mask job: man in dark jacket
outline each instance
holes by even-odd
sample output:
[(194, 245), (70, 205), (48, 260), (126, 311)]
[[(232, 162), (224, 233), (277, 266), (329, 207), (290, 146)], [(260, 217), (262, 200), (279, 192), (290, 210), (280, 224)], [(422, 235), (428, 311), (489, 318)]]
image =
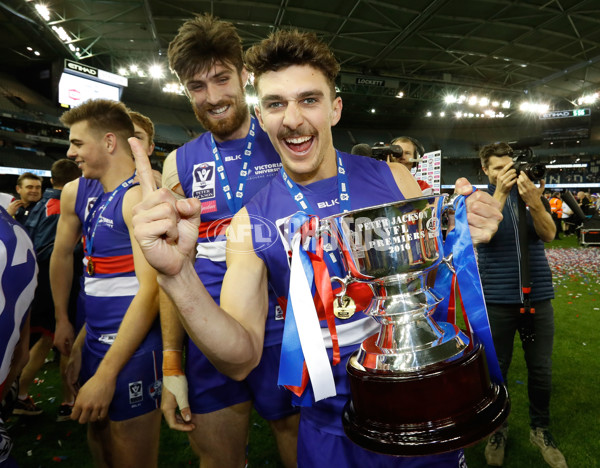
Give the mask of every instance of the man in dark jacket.
[[(484, 146), (479, 153), (483, 170), (490, 180), (489, 191), (503, 208), (503, 218), (495, 235), (489, 243), (478, 245), (479, 267), (494, 344), (503, 376), (506, 382), (513, 351), (515, 331), (519, 330), (528, 370), (529, 415), (531, 428), (530, 439), (533, 444), (539, 447), (546, 462), (553, 467), (566, 467), (566, 461), (556, 446), (549, 431), (549, 406), (551, 390), (551, 359), (554, 330), (554, 317), (551, 301), (554, 297), (551, 272), (544, 251), (544, 243), (554, 240), (556, 227), (551, 216), (548, 201), (543, 197), (544, 181), (537, 188), (524, 171), (517, 172), (513, 165), (511, 147), (504, 142)], [(505, 425), (490, 437), (485, 452), (487, 464), (494, 466), (502, 466), (509, 427)], [(519, 222), (519, 198), (528, 208), (522, 211), (526, 217), (526, 222)], [(530, 290), (522, 283), (524, 267), (529, 269)], [(527, 251), (521, 243), (520, 229), (526, 229)], [(521, 262), (522, 255), (528, 253), (529, 261)]]
[[(60, 198), (62, 189), (65, 184), (81, 176), (81, 172), (76, 163), (68, 159), (61, 159), (53, 163), (51, 170), (51, 179), (52, 187), (45, 190), (41, 200), (30, 210), (25, 222), (25, 227), (33, 243), (39, 268), (38, 281), (31, 312), (31, 334), (39, 337), (31, 348), (29, 360), (22, 373), (19, 380), (19, 396), (13, 413), (28, 416), (39, 415), (42, 411), (28, 394), (29, 387), (33, 382), (36, 374), (42, 366), (52, 346), (55, 326), (53, 303), (50, 287), (49, 270), (50, 257), (53, 249), (57, 225), (60, 214)], [(64, 395), (65, 403), (72, 399), (72, 395)], [(61, 411), (69, 410), (69, 405), (61, 405)], [(63, 392), (67, 392), (66, 388), (63, 384)]]
[(40, 200), (42, 192), (42, 178), (39, 176), (30, 172), (25, 172), (19, 176), (17, 180), (16, 191), (19, 197), (10, 202), (7, 208), (7, 212), (15, 219), (23, 225), (24, 225), (29, 215), (37, 202)]

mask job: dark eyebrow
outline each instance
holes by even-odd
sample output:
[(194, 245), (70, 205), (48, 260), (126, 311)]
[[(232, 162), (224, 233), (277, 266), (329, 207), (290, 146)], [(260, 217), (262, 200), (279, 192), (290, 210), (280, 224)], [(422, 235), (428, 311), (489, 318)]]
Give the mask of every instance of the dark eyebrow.
[[(296, 99), (303, 99), (309, 97), (320, 97), (325, 96), (323, 92), (317, 89), (311, 90), (301, 92), (297, 95)], [(261, 103), (265, 102), (274, 101), (279, 101), (284, 100), (282, 96), (275, 94), (266, 95), (261, 99)]]
[[(225, 75), (235, 73), (230, 69), (226, 68), (209, 78), (209, 82), (211, 80), (217, 79)], [(191, 79), (193, 80), (188, 81), (186, 85), (186, 87), (190, 85), (191, 84), (202, 83), (206, 80), (197, 80)]]
[(84, 141), (75, 138), (74, 139), (70, 139), (70, 142), (74, 144), (79, 144), (83, 142)]
[(324, 93), (320, 90), (316, 89), (314, 90), (304, 91), (298, 95), (298, 98), (316, 97), (320, 97), (324, 96)]

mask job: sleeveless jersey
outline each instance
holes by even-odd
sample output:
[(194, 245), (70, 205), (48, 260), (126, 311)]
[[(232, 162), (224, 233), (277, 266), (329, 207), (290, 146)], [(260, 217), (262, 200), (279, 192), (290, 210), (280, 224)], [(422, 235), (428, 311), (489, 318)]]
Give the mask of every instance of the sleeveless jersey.
[(37, 283), (37, 268), (36, 259), (32, 243), (25, 229), (6, 212), (4, 208), (0, 207), (0, 279), (1, 283), (0, 296), (0, 392), (1, 394), (11, 367), (14, 350), (20, 338), (21, 329), (34, 296)]
[[(277, 176), (246, 205), (252, 227), (253, 243), (255, 252), (263, 261), (267, 267), (270, 286), (275, 292), (280, 301), (287, 301), (289, 285), (291, 252), (290, 245), (293, 233), (285, 233), (285, 222), (290, 216), (300, 210), (283, 181), (282, 176)], [(308, 408), (302, 408), (302, 418), (307, 417), (323, 430), (340, 435), (344, 435), (341, 423), (341, 415), (343, 406), (349, 398), (350, 391), (345, 369), (345, 362), (349, 355), (356, 350), (361, 342), (379, 329), (376, 322), (358, 310), (350, 319), (345, 320), (335, 319), (340, 346), (341, 363), (333, 367), (337, 396), (320, 401)], [(370, 158), (340, 152), (348, 180), (348, 188), (352, 210), (363, 208), (404, 199), (387, 164)], [(338, 182), (336, 176), (303, 186), (298, 186), (317, 216), (321, 218), (340, 213)], [(276, 236), (265, 235), (265, 218), (275, 226)], [(324, 337), (328, 337), (327, 322), (320, 321)], [(331, 360), (331, 349), (327, 350)], [(328, 349), (332, 345), (329, 338)]]
[[(216, 302), (220, 303), (221, 284), (226, 271), (225, 254), (226, 237), (225, 232), (234, 214), (228, 206), (218, 175), (218, 170), (212, 153), (211, 134), (207, 132), (178, 149), (176, 155), (177, 169), (182, 189), (188, 198), (194, 197), (200, 199), (202, 203), (201, 223), (199, 231), (195, 269), (207, 290)], [(280, 158), (273, 148), (267, 135), (259, 126), (255, 124), (255, 140), (252, 148), (250, 164), (244, 187), (243, 206), (277, 174), (281, 167)], [(238, 179), (242, 165), (243, 154), (246, 148), (246, 138), (216, 143), (234, 196), (238, 186)], [(283, 313), (275, 300), (270, 298), (269, 311), (265, 336), (265, 347), (280, 342), (283, 328)]]
[[(135, 275), (133, 256), (129, 232), (123, 217), (123, 199), (127, 190), (120, 190), (102, 212), (98, 219), (93, 241), (93, 251), (89, 253), (89, 240), (84, 227), (84, 265), (87, 265), (87, 257), (91, 254), (96, 269), (92, 277), (84, 267), (84, 282), (87, 341), (91, 349), (102, 354), (106, 352), (116, 337), (118, 329), (129, 306), (140, 286)], [(106, 202), (110, 194), (104, 192), (99, 181), (80, 178), (76, 204), (76, 212), (83, 226), (87, 217), (94, 214), (93, 209), (95, 202), (100, 207)], [(159, 323), (157, 319), (152, 328), (136, 352), (136, 354), (149, 349), (154, 349), (162, 347)]]

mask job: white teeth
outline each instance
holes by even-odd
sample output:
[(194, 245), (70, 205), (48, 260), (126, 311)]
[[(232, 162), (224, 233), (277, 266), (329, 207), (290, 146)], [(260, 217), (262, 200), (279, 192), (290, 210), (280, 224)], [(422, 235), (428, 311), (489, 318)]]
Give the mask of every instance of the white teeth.
[(220, 108), (211, 110), (211, 113), (216, 114), (220, 114), (226, 111), (228, 107), (229, 106), (225, 106)]
[(313, 137), (309, 136), (305, 136), (307, 137), (301, 137), (286, 139), (286, 143), (287, 142), (291, 144), (300, 144), (308, 141)]

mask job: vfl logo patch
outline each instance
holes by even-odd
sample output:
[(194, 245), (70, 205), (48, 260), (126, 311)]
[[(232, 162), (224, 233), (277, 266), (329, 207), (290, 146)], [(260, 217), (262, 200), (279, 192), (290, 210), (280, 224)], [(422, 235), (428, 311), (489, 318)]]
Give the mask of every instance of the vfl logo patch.
[(129, 382), (129, 404), (133, 404), (141, 402), (143, 399), (143, 388), (142, 381), (138, 381), (134, 382)]
[(213, 161), (194, 165), (193, 171), (193, 180), (192, 193), (193, 197), (203, 200), (215, 197), (215, 163)]
[(278, 305), (276, 305), (275, 308), (275, 320), (283, 320), (284, 318), (284, 316), (282, 308)]

